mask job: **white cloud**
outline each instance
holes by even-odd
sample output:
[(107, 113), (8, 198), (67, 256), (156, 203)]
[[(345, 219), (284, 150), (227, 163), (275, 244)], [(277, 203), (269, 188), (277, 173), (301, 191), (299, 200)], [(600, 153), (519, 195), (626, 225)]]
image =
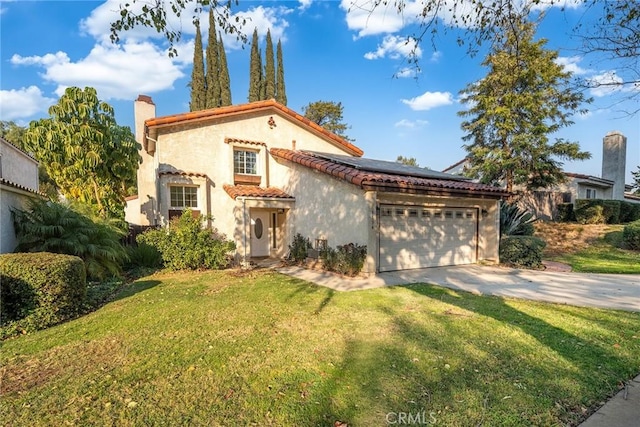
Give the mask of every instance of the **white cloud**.
[(341, 0), (340, 6), (346, 13), (346, 19), (348, 28), (358, 32), (358, 37), (362, 37), (372, 35), (397, 32), (406, 26), (416, 22), (418, 13), (422, 8), (418, 1), (405, 1), (405, 10), (403, 14), (398, 13), (396, 8), (391, 4), (387, 4), (374, 0)]
[(590, 94), (596, 97), (602, 97), (611, 95), (622, 90), (622, 85), (623, 79), (616, 75), (616, 71), (606, 71), (606, 72), (593, 76), (587, 79), (588, 84), (591, 87)]
[(300, 7), (299, 5), (298, 9), (303, 10), (305, 10), (310, 7), (310, 6), (313, 2), (313, 0), (299, 0)]
[(442, 56), (442, 52), (440, 51), (434, 51), (431, 56), (430, 61), (436, 63), (440, 60)]
[(581, 62), (582, 58), (581, 56), (573, 56), (569, 57), (558, 57), (555, 61), (555, 63), (562, 66), (565, 71), (573, 73), (575, 75), (581, 75), (586, 74), (589, 70), (581, 68), (578, 64)]
[(534, 3), (530, 6), (532, 11), (541, 11), (546, 10), (552, 7), (555, 7), (563, 9), (576, 9), (584, 4), (584, 0), (541, 0), (535, 3), (529, 0), (529, 3)]
[(414, 38), (390, 35), (386, 35), (383, 40), (382, 43), (378, 45), (376, 51), (365, 53), (364, 58), (371, 60), (378, 59), (387, 56), (393, 59), (406, 58), (413, 54), (419, 59), (422, 55), (422, 51)]
[(176, 60), (169, 58), (165, 52), (148, 42), (140, 43), (128, 42), (122, 46), (110, 45), (96, 45), (91, 51), (87, 57), (73, 63), (65, 52), (41, 56), (23, 57), (15, 54), (10, 61), (17, 65), (36, 65), (44, 68), (43, 78), (47, 81), (57, 84), (56, 94), (61, 95), (67, 87), (72, 86), (84, 87), (89, 86), (96, 88), (100, 98), (105, 100), (116, 99), (132, 99), (140, 93), (152, 93), (171, 88), (176, 80), (184, 76)]
[(429, 121), (423, 120), (417, 120), (413, 121), (406, 119), (402, 119), (394, 124), (395, 127), (397, 127), (409, 129), (418, 129), (423, 127), (427, 125)]
[(395, 77), (400, 78), (412, 78), (416, 77), (419, 72), (420, 74), (420, 70), (416, 67), (404, 67), (399, 70), (395, 75)]
[(449, 92), (425, 92), (425, 93), (417, 97), (410, 99), (402, 99), (402, 102), (407, 105), (413, 110), (420, 111), (424, 111), (438, 107), (452, 104), (454, 101), (452, 94)]
[(28, 118), (38, 113), (44, 112), (57, 100), (45, 97), (40, 89), (36, 86), (30, 86), (21, 88), (17, 90), (0, 90), (0, 117), (4, 120), (8, 121), (23, 118)]
[[(288, 21), (283, 17), (293, 12), (293, 10), (283, 7), (272, 8), (268, 7), (258, 6), (241, 13), (242, 18), (246, 19), (246, 23), (244, 29), (249, 38), (249, 43), (251, 39), (254, 28), (257, 28), (260, 39), (262, 39), (266, 36), (267, 30), (270, 30), (271, 36), (275, 45), (279, 39), (284, 43), (286, 39), (284, 32), (289, 25)], [(233, 42), (233, 45), (240, 49), (241, 45), (237, 42)], [(227, 45), (227, 38), (225, 38), (225, 48)]]

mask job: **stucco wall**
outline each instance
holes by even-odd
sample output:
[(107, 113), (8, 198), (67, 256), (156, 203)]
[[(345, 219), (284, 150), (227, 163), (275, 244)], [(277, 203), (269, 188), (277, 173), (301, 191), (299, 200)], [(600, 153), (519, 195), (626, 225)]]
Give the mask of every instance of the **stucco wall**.
[(11, 144), (0, 138), (0, 152), (1, 172), (0, 177), (35, 191), (38, 191), (39, 187), (38, 162)]
[(1, 203), (0, 210), (0, 253), (5, 253), (12, 252), (16, 246), (16, 238), (11, 211), (12, 208), (25, 209), (29, 201), (37, 196), (23, 191), (3, 186), (0, 186), (0, 199)]

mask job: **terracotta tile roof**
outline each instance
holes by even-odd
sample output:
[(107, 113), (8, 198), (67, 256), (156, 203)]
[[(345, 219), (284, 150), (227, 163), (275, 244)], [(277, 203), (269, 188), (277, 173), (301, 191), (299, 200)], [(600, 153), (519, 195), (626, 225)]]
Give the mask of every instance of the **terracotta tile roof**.
[(12, 142), (0, 137), (0, 141), (4, 142), (16, 150), (27, 156), (29, 158), (33, 160), (37, 163), (39, 163), (37, 159), (30, 153), (17, 146), (17, 145)]
[(225, 138), (224, 142), (228, 144), (231, 143), (239, 143), (253, 145), (257, 145), (266, 146), (266, 143), (257, 141), (253, 141), (236, 138)]
[(591, 180), (613, 185), (614, 183), (613, 181), (599, 177), (582, 174), (565, 172), (564, 173), (566, 176), (580, 179)]
[(462, 195), (480, 197), (498, 198), (508, 196), (508, 192), (501, 188), (457, 179), (446, 179), (428, 178), (358, 169), (354, 167), (318, 157), (310, 153), (302, 151), (295, 151), (277, 148), (273, 148), (269, 151), (274, 157), (290, 161), (327, 174), (358, 186), (366, 190), (409, 193), (445, 196)]
[(147, 129), (214, 119), (223, 117), (239, 115), (254, 111), (269, 110), (275, 110), (296, 121), (315, 133), (320, 135), (326, 139), (341, 147), (351, 154), (358, 156), (363, 156), (363, 151), (351, 143), (318, 125), (305, 117), (272, 99), (244, 104), (223, 107), (159, 117), (146, 120), (144, 125)]
[(206, 174), (193, 172), (187, 172), (179, 170), (165, 170), (159, 172), (159, 175), (174, 175), (192, 177), (204, 178), (208, 178)]
[(41, 196), (45, 196), (45, 194), (33, 189), (28, 187), (8, 180), (0, 177), (0, 184), (3, 185), (21, 190), (36, 195)]
[(294, 201), (294, 197), (275, 187), (269, 187), (265, 188), (247, 185), (230, 185), (224, 184), (223, 188), (231, 198), (235, 200), (238, 197), (268, 198), (290, 199)]

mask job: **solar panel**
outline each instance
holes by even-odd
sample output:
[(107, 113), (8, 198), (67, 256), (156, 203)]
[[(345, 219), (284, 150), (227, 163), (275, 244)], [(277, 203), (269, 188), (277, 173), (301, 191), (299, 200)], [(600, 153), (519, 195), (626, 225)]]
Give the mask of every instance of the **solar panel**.
[(459, 175), (455, 175), (419, 167), (406, 165), (398, 162), (379, 160), (328, 153), (309, 151), (305, 152), (319, 158), (352, 167), (359, 170), (399, 175), (425, 178), (464, 181), (469, 181), (470, 179)]

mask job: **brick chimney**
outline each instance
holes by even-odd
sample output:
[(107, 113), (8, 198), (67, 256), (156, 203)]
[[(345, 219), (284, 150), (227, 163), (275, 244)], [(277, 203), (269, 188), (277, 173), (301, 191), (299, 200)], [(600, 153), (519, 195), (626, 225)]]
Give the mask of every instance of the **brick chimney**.
[(626, 165), (626, 143), (627, 139), (623, 134), (618, 131), (611, 131), (603, 139), (602, 175), (602, 178), (613, 181), (612, 199), (617, 200), (624, 200), (625, 179)]

